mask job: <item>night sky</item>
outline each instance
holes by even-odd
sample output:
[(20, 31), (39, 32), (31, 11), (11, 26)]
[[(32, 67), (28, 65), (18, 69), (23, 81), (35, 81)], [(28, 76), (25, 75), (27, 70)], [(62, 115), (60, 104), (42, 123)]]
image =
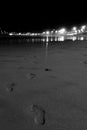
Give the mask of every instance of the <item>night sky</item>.
[(73, 26), (78, 26), (87, 23), (87, 16), (86, 12), (87, 12), (85, 5), (87, 5), (81, 1), (80, 3), (80, 1), (77, 3), (74, 1), (67, 2), (61, 1), (56, 2), (52, 1), (48, 2), (46, 1), (34, 2), (36, 1), (29, 2), (27, 3), (23, 1), (24, 2), (17, 3), (12, 1), (11, 3), (7, 3), (0, 5), (2, 7), (0, 10), (0, 27), (3, 29), (1, 30), (12, 31), (20, 32), (18, 31), (25, 32), (29, 31), (31, 32), (36, 31), (34, 32), (41, 31), (48, 29), (52, 29), (56, 28), (56, 29), (60, 27), (65, 27), (69, 29)]

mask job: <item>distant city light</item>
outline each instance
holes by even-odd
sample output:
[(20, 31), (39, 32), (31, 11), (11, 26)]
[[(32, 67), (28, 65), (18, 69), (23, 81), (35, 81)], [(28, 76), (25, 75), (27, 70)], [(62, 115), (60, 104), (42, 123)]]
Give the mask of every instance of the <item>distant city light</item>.
[(80, 28), (84, 30), (86, 27), (85, 25), (84, 25)]
[(78, 34), (82, 33), (81, 32), (80, 28), (78, 31)]
[(65, 34), (66, 33), (66, 29), (64, 28), (61, 29), (57, 32), (60, 34)]
[(51, 34), (54, 32), (52, 29)]
[(84, 31), (86, 27), (84, 24), (82, 27), (81, 25), (81, 32), (85, 32)]
[(55, 33), (58, 33), (58, 30), (56, 30)]
[(41, 33), (44, 34), (46, 34), (46, 32)]
[(46, 34), (49, 35), (51, 33), (48, 31), (46, 31)]
[(15, 35), (13, 33), (9, 33), (10, 36)]
[(77, 27), (73, 27), (72, 30), (73, 31), (77, 31)]

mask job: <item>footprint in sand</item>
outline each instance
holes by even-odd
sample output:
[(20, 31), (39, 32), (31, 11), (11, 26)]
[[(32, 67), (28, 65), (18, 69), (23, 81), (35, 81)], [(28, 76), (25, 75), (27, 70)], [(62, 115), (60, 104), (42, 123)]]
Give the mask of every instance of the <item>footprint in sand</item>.
[(16, 83), (12, 82), (14, 83), (11, 83), (7, 84), (7, 91), (12, 92), (13, 91), (15, 86), (16, 86)]
[(33, 58), (37, 59), (38, 58), (35, 54), (33, 57)]
[(25, 76), (29, 79), (33, 79), (36, 78), (36, 74), (34, 73), (29, 73)]
[(87, 61), (83, 61), (83, 63), (87, 69)]
[(44, 125), (45, 123), (45, 111), (41, 106), (37, 105), (31, 105), (30, 108), (30, 112), (33, 114), (34, 118), (34, 123), (38, 125)]
[(87, 65), (87, 61), (82, 62)]

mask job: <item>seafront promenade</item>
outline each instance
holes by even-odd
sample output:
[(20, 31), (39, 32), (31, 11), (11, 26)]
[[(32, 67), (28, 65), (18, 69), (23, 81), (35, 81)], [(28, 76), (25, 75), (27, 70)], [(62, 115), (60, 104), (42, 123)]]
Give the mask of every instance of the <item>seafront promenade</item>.
[[(31, 32), (33, 33), (29, 32), (11, 32), (1, 31), (0, 36), (0, 40), (3, 39), (1, 40), (9, 39), (46, 39), (47, 43), (48, 42), (50, 38), (52, 42), (53, 41), (58, 41), (71, 40), (75, 41), (76, 40), (87, 40), (87, 27), (85, 24), (83, 27), (82, 25), (79, 29), (76, 27), (74, 27), (70, 30), (68, 30), (65, 28), (58, 29), (48, 30), (41, 32)], [(46, 40), (42, 40), (44, 41)]]

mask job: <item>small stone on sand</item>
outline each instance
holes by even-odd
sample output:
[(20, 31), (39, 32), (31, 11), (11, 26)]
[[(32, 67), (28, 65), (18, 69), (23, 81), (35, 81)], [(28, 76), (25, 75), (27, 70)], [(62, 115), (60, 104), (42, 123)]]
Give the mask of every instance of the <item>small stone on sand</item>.
[(47, 68), (45, 68), (45, 71), (51, 71), (51, 69)]

